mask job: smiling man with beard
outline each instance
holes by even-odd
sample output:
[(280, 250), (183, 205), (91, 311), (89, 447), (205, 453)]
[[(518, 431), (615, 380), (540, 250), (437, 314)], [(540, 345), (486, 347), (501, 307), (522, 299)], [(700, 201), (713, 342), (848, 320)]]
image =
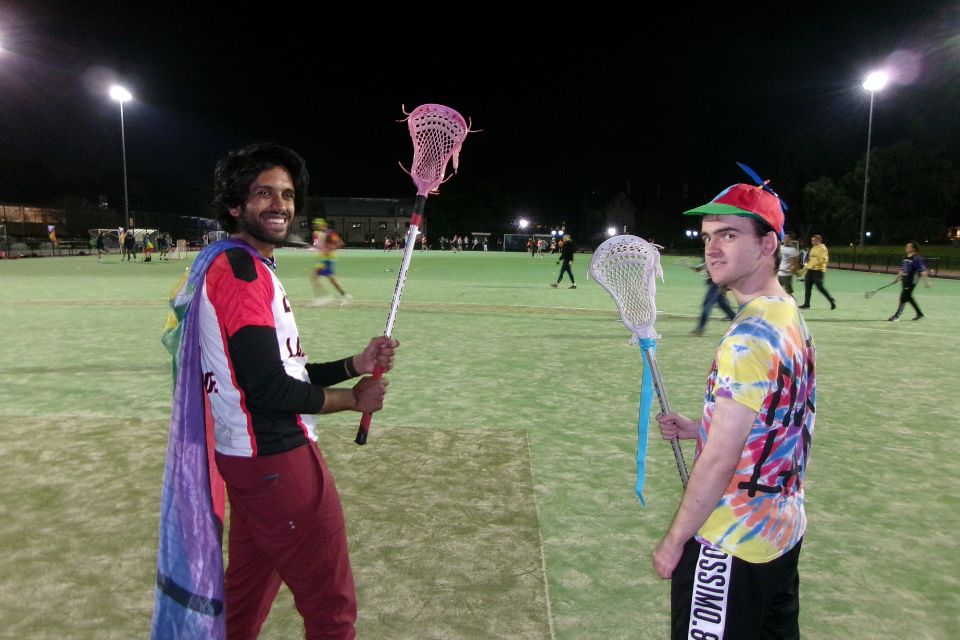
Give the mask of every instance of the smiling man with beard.
[[(165, 498), (161, 516), (161, 549), (154, 637), (189, 637), (161, 607), (172, 601), (181, 604), (186, 619), (198, 612), (209, 614), (222, 631), (224, 609), (227, 638), (256, 638), (282, 582), (288, 584), (305, 625), (306, 638), (355, 638), (356, 600), (341, 504), (333, 479), (317, 446), (314, 415), (342, 411), (375, 412), (382, 408), (387, 382), (366, 375), (351, 388), (328, 388), (347, 379), (372, 373), (377, 365), (389, 371), (398, 342), (386, 337), (373, 338), (361, 353), (341, 360), (308, 365), (287, 295), (275, 274), (274, 248), (285, 240), (297, 207), (307, 195), (308, 175), (303, 159), (290, 149), (272, 144), (255, 144), (229, 154), (216, 165), (213, 210), (231, 237), (208, 247), (196, 258), (190, 277), (196, 288), (190, 305), (196, 308), (184, 323), (179, 368), (198, 367), (207, 405), (206, 432), (213, 432), (215, 466), (210, 466), (210, 475), (222, 474), (230, 504), (229, 557), (226, 571), (220, 582), (224, 600), (196, 598), (195, 580), (184, 586), (175, 552), (166, 553), (165, 518), (175, 520), (180, 498)], [(182, 375), (178, 375), (173, 422), (191, 398), (180, 393)], [(219, 545), (205, 542), (206, 558), (219, 559)], [(197, 535), (197, 526), (184, 528), (181, 539)], [(215, 514), (217, 510), (217, 481), (211, 482)], [(190, 356), (187, 347), (199, 345), (199, 356)], [(198, 429), (188, 425), (187, 435), (196, 439)], [(170, 481), (170, 452), (164, 494)], [(223, 637), (210, 630), (208, 637)]]

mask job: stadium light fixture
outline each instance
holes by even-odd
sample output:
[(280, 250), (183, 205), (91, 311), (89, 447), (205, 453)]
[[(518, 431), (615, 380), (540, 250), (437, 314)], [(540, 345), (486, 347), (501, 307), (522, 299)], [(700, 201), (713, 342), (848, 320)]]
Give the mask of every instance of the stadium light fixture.
[[(132, 100), (133, 96), (126, 88), (119, 85), (112, 85), (109, 90), (109, 94), (111, 98), (119, 103), (120, 107), (121, 136), (122, 148), (123, 183), (124, 187), (124, 221), (122, 227), (126, 228), (130, 222), (129, 212), (128, 189), (125, 143), (125, 133), (123, 103)], [(134, 225), (130, 225), (131, 229)]]
[(871, 72), (867, 75), (862, 85), (864, 89), (870, 93), (867, 147), (865, 161), (865, 169), (860, 231), (859, 238), (859, 246), (862, 250), (865, 245), (865, 230), (867, 210), (869, 179), (869, 171), (873, 115), (875, 94), (886, 86), (890, 78), (887, 72), (880, 70)]
[(611, 226), (607, 229), (607, 233), (608, 237), (612, 237), (617, 235), (617, 232), (615, 228)]

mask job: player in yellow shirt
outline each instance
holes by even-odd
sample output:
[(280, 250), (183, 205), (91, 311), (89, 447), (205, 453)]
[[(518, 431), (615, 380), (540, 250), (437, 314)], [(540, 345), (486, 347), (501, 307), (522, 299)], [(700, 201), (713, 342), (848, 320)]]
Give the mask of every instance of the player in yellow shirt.
[(312, 281), (318, 297), (314, 304), (320, 306), (330, 302), (331, 298), (325, 294), (321, 279), (325, 276), (339, 293), (341, 306), (348, 304), (352, 296), (346, 292), (335, 277), (335, 269), (336, 253), (343, 245), (343, 241), (337, 232), (329, 227), (324, 218), (318, 218), (314, 221), (313, 242), (314, 249), (319, 252), (318, 262), (313, 274)]
[(805, 290), (804, 303), (798, 308), (809, 309), (811, 292), (814, 286), (829, 300), (831, 310), (836, 309), (836, 301), (825, 288), (823, 284), (829, 258), (827, 248), (820, 235), (812, 235), (811, 240), (812, 246), (808, 254), (807, 260), (804, 266), (804, 278)]

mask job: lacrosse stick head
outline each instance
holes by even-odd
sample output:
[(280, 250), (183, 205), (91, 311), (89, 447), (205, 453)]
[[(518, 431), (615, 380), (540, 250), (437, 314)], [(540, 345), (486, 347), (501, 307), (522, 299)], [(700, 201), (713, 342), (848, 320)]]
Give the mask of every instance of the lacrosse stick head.
[(611, 238), (601, 244), (594, 253), (589, 269), (590, 276), (609, 293), (617, 305), (622, 322), (639, 339), (660, 338), (654, 329), (656, 318), (655, 296), (656, 292), (656, 277), (663, 277), (659, 253), (654, 245), (638, 237), (630, 235), (619, 235)]
[(410, 174), (417, 188), (417, 196), (426, 196), (444, 182), (447, 163), (452, 159), (453, 173), (457, 172), (459, 151), (464, 140), (469, 131), (469, 127), (463, 117), (455, 110), (439, 104), (424, 104), (414, 109), (407, 118), (408, 128), (413, 142), (414, 152)]

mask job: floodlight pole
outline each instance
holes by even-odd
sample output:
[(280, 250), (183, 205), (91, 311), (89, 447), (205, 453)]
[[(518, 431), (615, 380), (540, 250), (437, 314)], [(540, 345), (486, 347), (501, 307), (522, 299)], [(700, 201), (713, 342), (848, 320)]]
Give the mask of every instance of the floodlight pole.
[(872, 136), (872, 125), (875, 94), (885, 86), (888, 80), (887, 74), (882, 71), (874, 71), (868, 75), (862, 85), (865, 90), (869, 91), (870, 95), (870, 102), (868, 124), (868, 135), (865, 162), (864, 188), (863, 193), (861, 219), (859, 237), (859, 249), (865, 250), (865, 236), (869, 181), (869, 175), (870, 155)]
[(125, 146), (125, 133), (124, 118), (123, 101), (120, 101), (121, 134), (122, 150), (122, 166), (123, 176), (124, 198), (124, 223), (122, 226), (126, 227), (129, 222), (129, 209), (128, 186), (127, 170)]
[(865, 237), (867, 206), (868, 199), (869, 177), (870, 154), (872, 133), (872, 125), (874, 101), (875, 91), (870, 91), (870, 103), (868, 125), (868, 135), (865, 162), (865, 170), (862, 208), (859, 236), (859, 246), (862, 251), (865, 247)]
[(133, 226), (130, 222), (129, 209), (128, 185), (126, 155), (124, 110), (123, 108), (124, 102), (131, 100), (133, 96), (127, 89), (119, 85), (114, 85), (110, 87), (109, 93), (111, 98), (120, 104), (121, 135), (122, 149), (122, 163), (124, 195), (124, 219), (121, 227), (126, 228), (129, 223), (130, 227), (130, 233), (134, 233), (134, 244), (135, 242), (135, 231)]

